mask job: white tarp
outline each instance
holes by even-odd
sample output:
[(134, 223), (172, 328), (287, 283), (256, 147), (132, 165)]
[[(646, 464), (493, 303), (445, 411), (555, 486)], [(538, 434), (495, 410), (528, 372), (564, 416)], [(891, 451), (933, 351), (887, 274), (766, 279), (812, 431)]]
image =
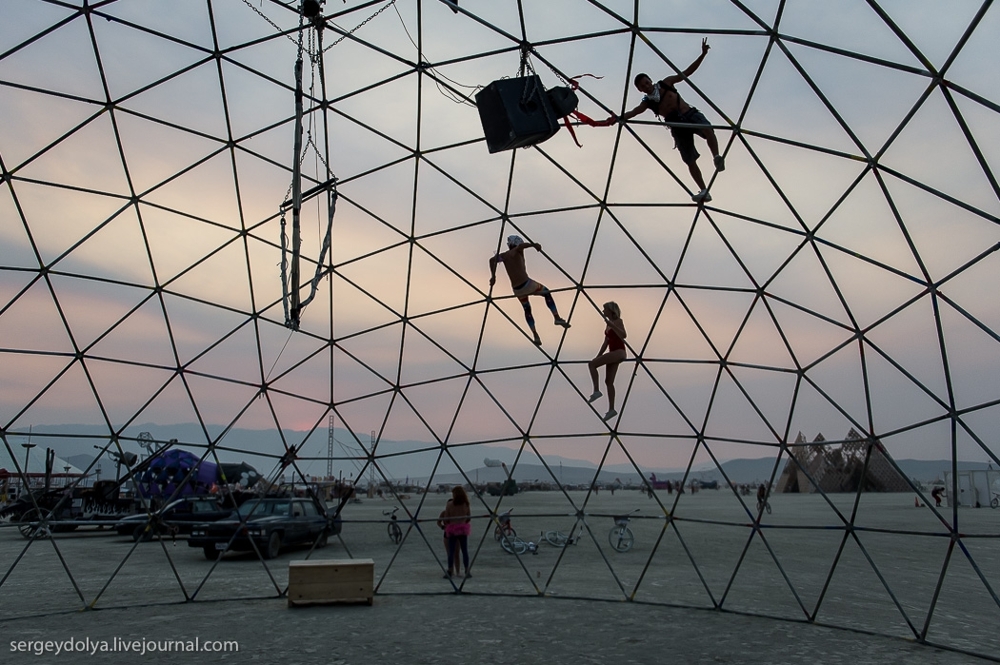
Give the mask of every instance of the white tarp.
[[(0, 443), (0, 469), (4, 469), (12, 475), (18, 475), (18, 469), (24, 470), (26, 449), (19, 445), (11, 445), (11, 449), (17, 457), (17, 466), (13, 461), (7, 447)], [(31, 447), (28, 457), (28, 467), (27, 472), (31, 474), (45, 474), (45, 466), (46, 449), (40, 446)], [(68, 474), (82, 474), (83, 471), (56, 456), (54, 461), (52, 470), (53, 474), (60, 474), (67, 473), (66, 467), (69, 467)]]

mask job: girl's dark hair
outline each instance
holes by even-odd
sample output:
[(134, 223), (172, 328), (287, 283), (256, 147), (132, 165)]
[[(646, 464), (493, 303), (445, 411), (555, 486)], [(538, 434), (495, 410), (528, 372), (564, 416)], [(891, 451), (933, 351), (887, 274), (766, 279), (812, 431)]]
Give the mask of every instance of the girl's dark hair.
[(633, 81), (635, 86), (638, 87), (639, 81), (641, 78), (646, 77), (644, 78), (649, 78), (647, 74), (643, 73), (640, 73), (635, 76), (634, 81)]
[(453, 502), (456, 505), (469, 505), (469, 499), (467, 494), (463, 487), (460, 485), (452, 488)]

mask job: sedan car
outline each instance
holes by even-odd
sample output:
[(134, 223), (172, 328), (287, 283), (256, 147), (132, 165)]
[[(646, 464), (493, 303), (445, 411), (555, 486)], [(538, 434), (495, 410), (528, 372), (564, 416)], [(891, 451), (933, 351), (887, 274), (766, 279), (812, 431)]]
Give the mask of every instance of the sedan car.
[(193, 527), (188, 542), (189, 546), (202, 548), (206, 559), (215, 560), (228, 551), (252, 551), (256, 548), (264, 558), (275, 558), (284, 546), (317, 543), (318, 547), (326, 546), (328, 536), (339, 533), (341, 524), (339, 517), (327, 518), (319, 504), (309, 498), (264, 498), (249, 500), (227, 518), (211, 523), (199, 524)]
[(224, 518), (233, 512), (232, 506), (225, 507), (217, 496), (186, 496), (166, 504), (161, 510), (153, 512), (152, 520), (148, 513), (140, 513), (123, 518), (114, 527), (118, 534), (124, 536), (132, 536), (133, 540), (149, 540), (155, 535), (167, 535), (188, 534), (194, 524), (209, 522)]

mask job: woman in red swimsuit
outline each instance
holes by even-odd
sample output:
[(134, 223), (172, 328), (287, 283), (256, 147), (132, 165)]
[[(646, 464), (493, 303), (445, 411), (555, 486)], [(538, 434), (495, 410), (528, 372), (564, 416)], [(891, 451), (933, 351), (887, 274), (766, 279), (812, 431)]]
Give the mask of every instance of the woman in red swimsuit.
[(627, 335), (621, 316), (620, 308), (616, 302), (608, 302), (603, 305), (602, 315), (606, 322), (605, 339), (597, 356), (588, 363), (589, 370), (593, 384), (593, 392), (588, 401), (592, 403), (602, 396), (598, 386), (598, 368), (606, 365), (606, 373), (605, 382), (607, 389), (609, 404), (609, 409), (603, 418), (607, 420), (618, 414), (615, 408), (615, 390), (614, 383), (619, 364), (626, 359), (626, 353), (624, 340)]

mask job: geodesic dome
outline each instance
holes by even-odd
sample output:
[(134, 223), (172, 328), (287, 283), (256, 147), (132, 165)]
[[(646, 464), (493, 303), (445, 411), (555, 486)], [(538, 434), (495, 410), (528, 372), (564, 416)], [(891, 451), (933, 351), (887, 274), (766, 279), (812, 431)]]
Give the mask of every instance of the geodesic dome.
[[(692, 495), (650, 493), (647, 550), (627, 561), (609, 556), (600, 533), (588, 552), (567, 549), (542, 580), (521, 564), (511, 572), (525, 594), (556, 593), (577, 557), (605, 567), (607, 583), (585, 595), (734, 609), (858, 628), (849, 608), (876, 595), (878, 611), (862, 627), (980, 653), (995, 652), (996, 638), (948, 617), (971, 596), (980, 603), (966, 614), (999, 617), (996, 521), (953, 507), (962, 491), (957, 461), (997, 462), (999, 311), (988, 287), (998, 277), (997, 92), (997, 10), (991, 4), (732, 2), (549, 1), (545, 3), (412, 1), (324, 3), (322, 25), (300, 16), (298, 2), (224, 0), (81, 2), (9, 1), (0, 35), (0, 170), (0, 333), (4, 383), (0, 430), (10, 458), (19, 464), (23, 438), (97, 456), (90, 474), (109, 451), (135, 450), (142, 431), (215, 462), (247, 459), (275, 482), (304, 483), (318, 475), (385, 487), (410, 522), (379, 582), (383, 594), (411, 583), (390, 572), (405, 557), (438, 563), (437, 502), (422, 494), (404, 501), (402, 485), (476, 484), (478, 459), (502, 457), (512, 476), (521, 464), (535, 464), (559, 501), (545, 511), (565, 532), (593, 534), (596, 517), (611, 515), (590, 489), (571, 492), (559, 469), (563, 460), (588, 460), (599, 473), (633, 474), (644, 488), (654, 470), (683, 469), (682, 481), (736, 458), (769, 458), (768, 484), (789, 468), (820, 498), (795, 524), (761, 513), (723, 481), (722, 517), (704, 515)], [(491, 81), (533, 70), (550, 87), (580, 77), (580, 109), (595, 118), (618, 115), (640, 103), (631, 79), (642, 70), (658, 78), (687, 68), (707, 36), (712, 51), (679, 92), (714, 124), (728, 168), (715, 173), (703, 141), (696, 139), (713, 201), (694, 205), (690, 177), (662, 123), (648, 113), (608, 128), (578, 127), (579, 149), (564, 131), (532, 148), (488, 155), (473, 93)], [(852, 430), (897, 471), (899, 459), (950, 460), (952, 509), (935, 509), (926, 489), (907, 481), (921, 508), (918, 527), (904, 527), (863, 492), (833, 496), (794, 453), (820, 431), (833, 448)], [(548, 287), (572, 328), (551, 327), (541, 300), (534, 307), (543, 344), (535, 347), (503, 273), (491, 289), (488, 261), (515, 232), (542, 248), (528, 253), (528, 273)], [(601, 305), (611, 299), (621, 305), (629, 353), (617, 376), (617, 415), (604, 422), (605, 401), (590, 404), (587, 364), (602, 342)], [(74, 593), (53, 592), (52, 605), (127, 601), (110, 593), (137, 563), (110, 568)], [(893, 574), (896, 556), (918, 542), (933, 562), (931, 575)], [(301, 169), (300, 274), (291, 276), (293, 171)], [(508, 497), (475, 496), (478, 533), (488, 536)], [(31, 565), (10, 549), (3, 562), (9, 584), (31, 585)], [(206, 597), (223, 564), (179, 584), (184, 597)], [(760, 564), (782, 599), (755, 601), (749, 570)], [(303, 131), (295, 131), (295, 62), (303, 61)], [(288, 301), (311, 299), (290, 331)], [(703, 559), (720, 546), (729, 556), (710, 573)], [(57, 549), (64, 535), (22, 546)], [(378, 551), (359, 535), (354, 554)], [(798, 556), (804, 537), (819, 559)], [(341, 542), (352, 543), (350, 505)]]

